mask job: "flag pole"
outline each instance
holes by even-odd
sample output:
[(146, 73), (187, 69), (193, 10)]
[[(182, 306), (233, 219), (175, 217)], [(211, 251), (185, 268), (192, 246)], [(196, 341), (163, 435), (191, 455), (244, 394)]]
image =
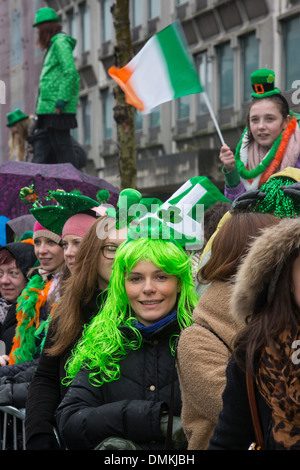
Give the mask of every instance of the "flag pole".
[(210, 103), (206, 92), (204, 90), (202, 93), (206, 104), (212, 118), (217, 131), (222, 145), (225, 145), (225, 141), (224, 140), (218, 124), (212, 108)]

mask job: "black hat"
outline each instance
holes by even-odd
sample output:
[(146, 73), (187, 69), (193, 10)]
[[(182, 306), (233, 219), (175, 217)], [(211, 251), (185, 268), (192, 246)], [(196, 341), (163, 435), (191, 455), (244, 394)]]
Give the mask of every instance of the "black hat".
[(34, 246), (32, 244), (24, 242), (12, 242), (0, 247), (0, 251), (6, 248), (15, 259), (19, 268), (22, 272), (26, 279), (28, 274), (29, 269), (33, 267), (37, 260), (34, 250)]

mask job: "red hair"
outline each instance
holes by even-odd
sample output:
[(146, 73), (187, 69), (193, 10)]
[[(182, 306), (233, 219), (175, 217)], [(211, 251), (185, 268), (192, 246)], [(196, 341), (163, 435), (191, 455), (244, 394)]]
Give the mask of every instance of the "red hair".
[(16, 266), (18, 267), (15, 257), (6, 249), (5, 248), (0, 251), (0, 265), (7, 264), (13, 261), (15, 261), (16, 262)]

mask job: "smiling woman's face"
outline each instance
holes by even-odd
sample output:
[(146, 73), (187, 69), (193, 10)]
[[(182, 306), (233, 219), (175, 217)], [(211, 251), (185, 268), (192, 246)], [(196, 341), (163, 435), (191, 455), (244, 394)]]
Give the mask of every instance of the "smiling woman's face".
[(101, 250), (98, 262), (98, 286), (100, 290), (106, 289), (109, 283), (111, 275), (112, 267), (114, 261), (114, 257), (117, 249), (127, 238), (127, 227), (119, 230), (114, 229), (109, 232), (109, 236), (104, 240), (102, 249)]
[(34, 239), (34, 249), (36, 256), (39, 261), (41, 268), (50, 273), (58, 269), (60, 265), (64, 262), (64, 253), (62, 247), (58, 244), (52, 240), (46, 237), (42, 236)]
[(278, 105), (269, 100), (265, 99), (251, 106), (249, 119), (250, 123), (250, 129), (254, 139), (256, 142), (267, 149), (271, 147), (281, 132), (287, 125), (290, 119), (290, 117), (283, 118), (280, 112)]
[(162, 271), (150, 261), (140, 261), (131, 271), (128, 278), (125, 279), (125, 288), (129, 302), (133, 310), (138, 321), (145, 325), (150, 325), (155, 323), (169, 314), (175, 306), (178, 292), (180, 292), (180, 285), (177, 276), (167, 274)]
[(71, 235), (66, 235), (64, 236), (62, 241), (62, 245), (64, 252), (64, 256), (65, 262), (67, 266), (70, 271), (74, 268), (75, 262), (75, 257), (79, 247), (82, 240), (82, 237), (80, 237), (76, 235), (73, 235), (69, 234)]
[(17, 299), (21, 292), (25, 288), (27, 281), (22, 272), (17, 266), (15, 259), (4, 264), (0, 265), (0, 292), (1, 296), (9, 302), (13, 302)]

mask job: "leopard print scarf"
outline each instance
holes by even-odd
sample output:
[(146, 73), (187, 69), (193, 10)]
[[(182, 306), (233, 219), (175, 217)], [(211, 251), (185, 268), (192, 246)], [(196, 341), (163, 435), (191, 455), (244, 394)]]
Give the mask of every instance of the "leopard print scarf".
[(273, 436), (278, 449), (295, 450), (300, 450), (300, 355), (298, 352), (300, 343), (294, 343), (300, 339), (300, 334), (293, 335), (289, 332), (284, 332), (278, 339), (273, 348), (267, 347), (263, 351), (260, 362), (257, 378), (257, 385), (260, 392), (272, 410), (273, 426)]

